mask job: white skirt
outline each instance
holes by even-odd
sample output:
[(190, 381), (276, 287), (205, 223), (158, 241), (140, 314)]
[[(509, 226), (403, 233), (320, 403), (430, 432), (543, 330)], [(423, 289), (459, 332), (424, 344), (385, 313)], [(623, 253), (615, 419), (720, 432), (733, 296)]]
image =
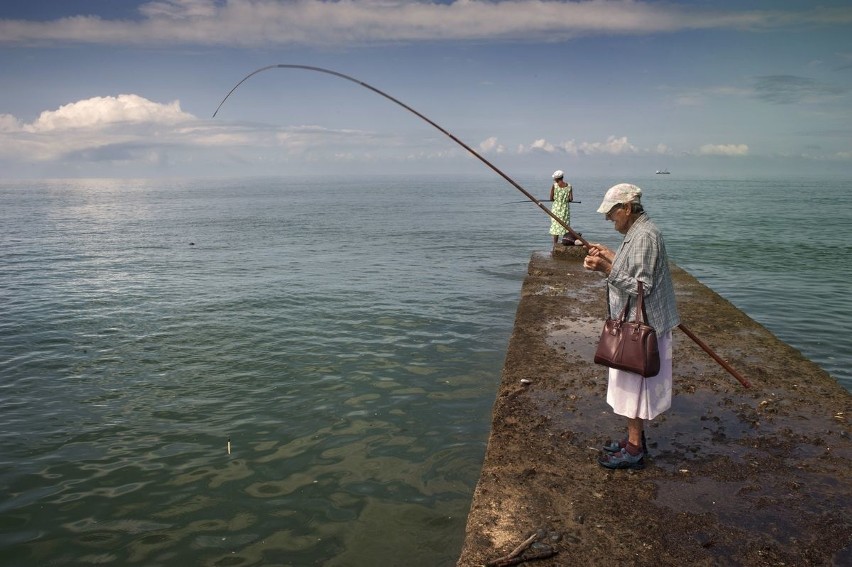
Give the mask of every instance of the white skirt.
[(646, 378), (634, 373), (610, 368), (607, 395), (607, 402), (613, 409), (616, 414), (631, 418), (640, 418), (644, 420), (650, 420), (671, 407), (672, 391), (672, 358), (673, 346), (672, 331), (668, 332), (658, 336), (658, 344), (660, 352), (660, 370), (657, 375)]

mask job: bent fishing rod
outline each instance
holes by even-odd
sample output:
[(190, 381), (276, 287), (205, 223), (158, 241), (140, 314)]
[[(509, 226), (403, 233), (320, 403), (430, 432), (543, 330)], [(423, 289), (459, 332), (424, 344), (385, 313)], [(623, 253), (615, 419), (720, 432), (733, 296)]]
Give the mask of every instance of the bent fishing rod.
[(553, 219), (566, 229), (575, 240), (580, 240), (587, 248), (590, 244), (568, 226), (564, 221), (554, 214), (536, 198), (493, 164), (451, 133), (424, 115), (392, 96), (375, 87), (348, 75), (328, 69), (312, 66), (292, 64), (276, 64), (257, 69), (245, 77), (231, 89), (219, 105), (213, 115), (214, 119), (224, 103), (239, 86), (253, 76), (264, 71), (277, 68), (308, 70), (332, 75), (360, 85), (393, 102), (414, 114), (434, 127), (447, 136), (477, 158), (521, 192)]
[[(451, 133), (421, 113), (396, 98), (373, 86), (348, 75), (329, 69), (313, 66), (294, 64), (273, 64), (258, 69), (250, 73), (237, 83), (226, 95), (212, 114), (214, 119), (225, 102), (237, 88), (250, 78), (262, 72), (272, 69), (297, 69), (322, 73), (334, 76), (357, 84), (385, 98), (407, 110), (434, 127), (466, 150), (517, 189), (568, 232), (575, 241), (580, 241), (585, 248), (591, 248), (591, 244), (565, 222), (553, 213), (529, 192), (488, 160)], [(745, 387), (750, 388), (750, 383), (681, 323), (679, 328), (700, 347)]]

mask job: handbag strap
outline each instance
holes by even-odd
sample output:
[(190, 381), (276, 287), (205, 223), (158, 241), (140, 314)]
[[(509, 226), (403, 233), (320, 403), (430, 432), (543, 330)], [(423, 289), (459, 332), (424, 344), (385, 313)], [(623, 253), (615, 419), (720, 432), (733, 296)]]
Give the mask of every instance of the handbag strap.
[(638, 284), (638, 294), (636, 316), (636, 322), (641, 323), (648, 324), (648, 319), (645, 307), (644, 298), (644, 289), (642, 280), (637, 280)]

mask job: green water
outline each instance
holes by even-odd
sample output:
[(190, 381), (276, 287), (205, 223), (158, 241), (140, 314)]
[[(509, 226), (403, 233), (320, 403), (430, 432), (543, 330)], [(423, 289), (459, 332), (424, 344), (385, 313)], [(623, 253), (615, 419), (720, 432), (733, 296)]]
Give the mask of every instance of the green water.
[[(487, 440), (490, 412), (530, 253), (549, 248), (549, 220), (532, 204), (511, 204), (518, 192), (490, 177), (380, 178), (350, 180), (325, 187), (318, 179), (4, 182), (0, 187), (0, 302), (0, 487), (0, 561), (4, 565), (453, 565), (461, 547), (466, 517)], [(649, 212), (664, 230), (671, 258), (809, 356), (849, 388), (851, 344), (836, 345), (825, 320), (850, 331), (850, 310), (843, 294), (852, 276), (852, 253), (846, 232), (851, 208), (844, 183), (679, 180), (641, 179)], [(572, 222), (589, 240), (616, 243), (619, 237), (593, 210), (606, 187), (621, 180), (571, 179), (581, 203), (572, 209)], [(776, 207), (777, 197), (794, 193), (808, 197), (801, 207)]]

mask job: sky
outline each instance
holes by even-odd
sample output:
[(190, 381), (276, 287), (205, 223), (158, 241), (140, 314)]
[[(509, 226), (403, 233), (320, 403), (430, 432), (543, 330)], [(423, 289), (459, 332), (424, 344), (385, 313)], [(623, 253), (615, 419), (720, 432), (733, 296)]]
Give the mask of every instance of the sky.
[[(647, 175), (664, 168), (676, 175), (710, 178), (753, 176), (852, 176), (852, 4), (847, 0), (732, 0), (658, 1), (456, 0), (434, 1), (382, 0), (123, 0), (4, 0), (0, 7), (0, 179), (66, 178), (217, 177), (312, 175), (487, 173), (487, 168), (442, 131), (359, 83), (379, 89), (425, 116), (510, 175), (544, 175), (561, 168), (568, 176)], [(238, 87), (213, 117), (226, 94), (253, 70), (280, 64), (320, 67), (357, 80), (302, 69), (274, 68), (255, 74)]]

